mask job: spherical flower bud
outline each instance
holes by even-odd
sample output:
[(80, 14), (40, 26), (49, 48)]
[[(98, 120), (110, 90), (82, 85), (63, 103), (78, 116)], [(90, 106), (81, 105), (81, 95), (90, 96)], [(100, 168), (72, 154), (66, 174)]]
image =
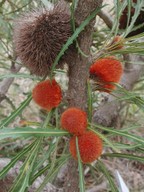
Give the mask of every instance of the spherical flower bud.
[(32, 97), (35, 102), (36, 103), (42, 108), (48, 111), (49, 111), (53, 108), (57, 107), (60, 103), (62, 98), (62, 94), (61, 89), (58, 83), (53, 79), (52, 81), (48, 80), (43, 81), (37, 84), (33, 90), (32, 95)]
[(63, 113), (61, 117), (61, 124), (62, 128), (66, 130), (72, 134), (79, 135), (85, 134), (84, 133), (87, 127), (87, 117), (86, 112), (85, 112), (78, 108), (72, 107), (73, 108), (69, 108), (65, 111)]
[(95, 62), (95, 63), (91, 65), (90, 70), (90, 77), (94, 78), (94, 79), (96, 78), (102, 90), (103, 91), (107, 92), (111, 92), (114, 88), (115, 90), (115, 85), (111, 83), (117, 83), (119, 82), (123, 72), (123, 68), (121, 62), (114, 57), (106, 57), (101, 59), (100, 59)]
[[(13, 40), (14, 40), (14, 45), (16, 53), (19, 58), (25, 66), (29, 69), (31, 73), (39, 76), (43, 76), (48, 75), (50, 71), (54, 61), (65, 43), (66, 43), (68, 39), (72, 34), (72, 30), (70, 20), (71, 20), (69, 8), (66, 2), (61, 0), (53, 8), (49, 9), (40, 9), (36, 10), (26, 13), (22, 16), (15, 20)], [(63, 63), (65, 62), (65, 58), (69, 57), (68, 51), (65, 53), (58, 63), (57, 67), (63, 67)]]
[[(83, 163), (90, 163), (97, 159), (101, 155), (103, 147), (102, 146), (102, 141), (99, 137), (99, 136), (95, 134), (95, 133), (91, 131), (88, 131), (83, 134), (84, 135), (78, 136), (78, 145), (81, 159)], [(70, 152), (72, 156), (76, 159), (77, 159), (76, 141), (76, 136), (73, 136), (70, 140)]]

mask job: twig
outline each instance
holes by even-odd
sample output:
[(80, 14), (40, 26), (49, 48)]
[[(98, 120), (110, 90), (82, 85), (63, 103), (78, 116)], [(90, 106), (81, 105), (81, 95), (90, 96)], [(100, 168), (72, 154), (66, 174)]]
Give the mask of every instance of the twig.
[(125, 62), (125, 70), (129, 70), (128, 71), (133, 69), (133, 63), (131, 63), (132, 58), (131, 60), (132, 55), (130, 54), (125, 54), (124, 53), (123, 58)]
[(98, 13), (98, 16), (104, 21), (107, 26), (111, 29), (113, 25), (113, 21), (112, 20), (108, 14), (102, 10)]

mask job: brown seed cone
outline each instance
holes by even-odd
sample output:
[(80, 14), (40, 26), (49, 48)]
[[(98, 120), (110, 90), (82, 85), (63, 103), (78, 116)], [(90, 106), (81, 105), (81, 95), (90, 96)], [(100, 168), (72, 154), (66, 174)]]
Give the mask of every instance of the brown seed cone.
[[(70, 21), (70, 13), (68, 5), (64, 1), (60, 1), (57, 5), (55, 5), (53, 9), (47, 10), (49, 9), (41, 9), (30, 12), (25, 14), (15, 21), (14, 30), (14, 35), (13, 37), (15, 49), (17, 55), (25, 66), (32, 72), (30, 73), (40, 76), (44, 76), (49, 74), (52, 65), (56, 57), (60, 51), (63, 45), (67, 42), (68, 38), (72, 35), (72, 31)], [(70, 56), (71, 51), (69, 49), (60, 60), (57, 66), (61, 68), (64, 62), (67, 61)], [(72, 50), (73, 52), (73, 46), (71, 46)]]

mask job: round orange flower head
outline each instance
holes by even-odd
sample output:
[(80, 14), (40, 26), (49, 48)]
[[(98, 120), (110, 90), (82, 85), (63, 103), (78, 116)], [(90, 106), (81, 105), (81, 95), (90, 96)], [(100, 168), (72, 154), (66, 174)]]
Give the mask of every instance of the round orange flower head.
[(61, 124), (62, 128), (66, 130), (72, 134), (78, 135), (82, 135), (85, 131), (87, 127), (87, 117), (86, 112), (85, 112), (78, 108), (72, 107), (73, 108), (69, 108), (65, 111), (63, 113), (61, 117)]
[(110, 44), (109, 46), (108, 44), (108, 49), (109, 51), (122, 49), (123, 47), (123, 38), (121, 36), (117, 35), (118, 36), (115, 36)]
[(42, 108), (48, 111), (50, 111), (52, 108), (57, 107), (60, 103), (62, 98), (62, 94), (61, 89), (58, 83), (53, 79), (52, 81), (48, 80), (43, 81), (37, 84), (33, 90), (32, 95), (33, 100)]
[[(78, 145), (81, 159), (83, 163), (90, 163), (96, 160), (101, 155), (103, 147), (102, 145), (102, 141), (99, 137), (99, 136), (95, 134), (95, 133), (91, 131), (87, 131), (82, 135), (78, 137)], [(77, 159), (76, 141), (76, 136), (73, 136), (70, 140), (70, 152), (74, 159)]]
[(114, 57), (110, 56), (98, 60), (93, 64), (91, 65), (90, 70), (90, 78), (91, 78), (98, 81), (98, 85), (102, 88), (98, 90), (109, 92), (110, 92), (115, 89), (115, 85), (111, 83), (117, 83), (119, 82), (123, 72), (123, 68), (121, 62)]

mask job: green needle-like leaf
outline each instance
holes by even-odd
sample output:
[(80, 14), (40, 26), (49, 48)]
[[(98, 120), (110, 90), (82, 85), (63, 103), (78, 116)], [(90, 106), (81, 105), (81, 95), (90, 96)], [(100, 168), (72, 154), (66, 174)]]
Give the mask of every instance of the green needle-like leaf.
[[(139, 143), (143, 145), (144, 145), (144, 139), (141, 137), (131, 134), (127, 132), (125, 132), (118, 130), (110, 128), (107, 128), (99, 125), (93, 124), (92, 123), (91, 127), (100, 128), (98, 129), (104, 130), (110, 133), (112, 133), (116, 135), (120, 135), (134, 141), (135, 142)], [(92, 128), (91, 130), (93, 130)]]
[(104, 141), (105, 141), (105, 144), (106, 142), (109, 146), (110, 147), (116, 152), (120, 152), (119, 151), (116, 147), (117, 146), (113, 145), (113, 144), (108, 138), (107, 139), (105, 135), (99, 133), (98, 131), (90, 129), (91, 130), (95, 133)]
[(68, 40), (65, 45), (64, 45), (59, 53), (56, 58), (52, 66), (51, 75), (50, 75), (52, 79), (53, 72), (55, 69), (55, 67), (60, 59), (64, 53), (73, 42), (78, 36), (81, 32), (89, 23), (96, 15), (102, 8), (103, 7), (98, 7), (100, 8), (96, 8), (96, 10), (92, 12), (92, 14), (87, 17), (82, 23), (75, 31), (73, 34)]
[(144, 162), (144, 157), (142, 156), (138, 156), (130, 154), (116, 153), (106, 153), (101, 156), (104, 156), (111, 157), (124, 158), (131, 160), (136, 160), (137, 161)]
[(11, 128), (7, 129), (9, 128), (1, 129), (0, 132), (0, 140), (7, 138), (11, 138), (26, 137), (41, 137), (58, 136), (62, 136), (70, 134), (68, 132), (57, 129), (47, 129), (49, 128), (44, 129), (38, 128), (36, 129), (28, 127), (23, 127), (25, 128), (17, 128), (13, 129)]
[(29, 152), (27, 158), (22, 166), (20, 170), (20, 173), (16, 179), (14, 184), (10, 190), (9, 192), (25, 192), (26, 188), (29, 187), (29, 182), (30, 178), (33, 168), (33, 166), (37, 156), (41, 142), (41, 139), (35, 141), (35, 144)]
[(79, 149), (78, 143), (78, 139), (76, 136), (76, 148), (77, 152), (78, 162), (79, 176), (79, 180), (80, 192), (85, 192), (85, 191), (84, 176), (82, 163), (81, 160)]
[(119, 191), (116, 186), (112, 178), (112, 177), (109, 172), (105, 166), (102, 161), (98, 160), (98, 162), (97, 163), (100, 170), (102, 172), (109, 182), (111, 189), (112, 192), (119, 192)]
[(29, 149), (30, 151), (33, 146), (35, 142), (33, 142), (33, 143), (26, 148), (25, 148), (19, 153), (14, 157), (8, 165), (4, 167), (0, 173), (0, 179), (2, 179), (7, 173), (15, 164), (17, 161), (21, 159), (21, 157), (22, 157), (27, 153), (29, 152)]
[(38, 77), (26, 74), (24, 74), (18, 73), (20, 74), (10, 74), (0, 75), (0, 79), (9, 78), (24, 78), (22, 79), (26, 78), (36, 80), (40, 79)]
[(0, 129), (5, 127), (6, 126), (11, 122), (19, 115), (21, 114), (21, 113), (30, 102), (32, 98), (31, 93), (27, 98), (20, 106), (21, 107), (19, 107), (12, 113), (11, 114), (11, 115), (4, 119), (0, 125)]
[(41, 185), (40, 186), (35, 192), (41, 192), (46, 184), (53, 178), (62, 166), (63, 165), (66, 163), (69, 158), (70, 157), (65, 157), (67, 158), (63, 158), (62, 162), (61, 160), (60, 162), (53, 170), (50, 174), (48, 172), (48, 174), (45, 178)]
[(92, 106), (93, 102), (92, 89), (89, 81), (87, 81), (87, 86), (88, 90), (87, 88), (88, 100), (88, 119), (90, 123), (92, 120), (92, 115), (93, 107)]

